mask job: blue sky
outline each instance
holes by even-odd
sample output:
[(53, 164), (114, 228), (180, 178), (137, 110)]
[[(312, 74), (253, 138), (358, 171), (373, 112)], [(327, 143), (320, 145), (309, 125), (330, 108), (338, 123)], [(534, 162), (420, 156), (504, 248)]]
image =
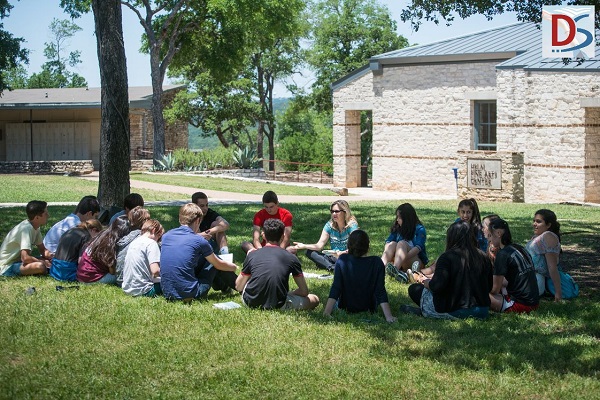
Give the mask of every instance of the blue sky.
[[(24, 46), (30, 50), (30, 58), (29, 73), (39, 72), (42, 64), (46, 61), (43, 54), (44, 43), (51, 40), (49, 25), (53, 18), (64, 19), (69, 18), (59, 6), (59, 0), (12, 0), (13, 8), (9, 17), (3, 20), (4, 28), (16, 36), (26, 39)], [(497, 17), (489, 22), (482, 16), (477, 16), (464, 20), (457, 19), (449, 28), (443, 23), (437, 25), (426, 21), (416, 33), (412, 31), (409, 24), (405, 24), (400, 21), (400, 12), (409, 1), (387, 0), (378, 1), (389, 8), (398, 25), (398, 32), (407, 38), (410, 44), (425, 44), (517, 22), (515, 14), (508, 14)], [(123, 8), (123, 24), (128, 70), (129, 86), (151, 86), (149, 56), (139, 53), (140, 41), (143, 30), (132, 10)], [(69, 50), (81, 50), (83, 63), (79, 67), (77, 72), (86, 78), (90, 87), (99, 87), (100, 85), (93, 17), (91, 13), (73, 21), (84, 29), (76, 34), (69, 44)], [(312, 79), (309, 72), (305, 71), (306, 76), (294, 78), (297, 84), (308, 87)], [(276, 96), (285, 97), (289, 95), (281, 84), (275, 86)]]

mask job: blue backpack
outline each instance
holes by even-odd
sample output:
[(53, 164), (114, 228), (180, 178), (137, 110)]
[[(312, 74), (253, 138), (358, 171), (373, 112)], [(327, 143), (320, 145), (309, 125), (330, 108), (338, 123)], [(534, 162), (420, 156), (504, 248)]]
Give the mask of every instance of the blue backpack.
[[(562, 297), (564, 299), (569, 299), (577, 297), (579, 294), (579, 286), (574, 281), (572, 277), (568, 274), (562, 271), (559, 271), (560, 276)], [(546, 278), (546, 286), (548, 291), (553, 295), (555, 294), (555, 290), (553, 282), (550, 278)]]

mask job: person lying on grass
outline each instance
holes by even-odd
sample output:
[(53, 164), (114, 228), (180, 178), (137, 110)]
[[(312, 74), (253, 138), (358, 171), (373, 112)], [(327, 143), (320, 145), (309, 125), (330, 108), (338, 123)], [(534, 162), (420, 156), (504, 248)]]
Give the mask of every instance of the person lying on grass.
[(388, 322), (394, 322), (398, 320), (392, 315), (385, 286), (385, 267), (381, 259), (375, 256), (367, 256), (370, 244), (368, 234), (362, 230), (354, 230), (348, 238), (348, 253), (340, 255), (335, 265), (333, 282), (324, 311), (324, 316), (330, 316), (335, 306), (348, 312), (353, 313), (368, 311), (374, 313), (379, 304)]
[[(492, 221), (489, 225), (489, 239), (495, 248), (499, 248), (494, 263), (493, 284), (490, 296), (492, 310), (499, 312), (527, 313), (537, 309), (539, 304), (539, 294), (534, 266), (531, 257), (523, 247), (512, 242), (512, 236), (507, 222), (499, 218)], [(507, 293), (502, 293), (504, 288)]]
[[(296, 256), (280, 247), (284, 236), (285, 226), (281, 220), (275, 219), (267, 219), (263, 225), (262, 235), (266, 242), (264, 246), (247, 254), (242, 271), (236, 281), (236, 289), (242, 293), (242, 300), (245, 305), (252, 308), (292, 310), (311, 310), (318, 306), (320, 300), (316, 295), (310, 294), (302, 271), (300, 262)], [(289, 291), (289, 279), (290, 273), (299, 288), (293, 291)]]
[[(26, 206), (27, 219), (15, 226), (6, 236), (0, 248), (0, 275), (5, 276), (16, 276), (27, 275), (46, 274), (51, 264), (52, 253), (45, 248), (40, 230), (40, 227), (47, 223), (49, 215), (46, 202), (34, 200), (29, 202)], [(35, 258), (31, 254), (34, 245), (36, 246), (43, 258)]]

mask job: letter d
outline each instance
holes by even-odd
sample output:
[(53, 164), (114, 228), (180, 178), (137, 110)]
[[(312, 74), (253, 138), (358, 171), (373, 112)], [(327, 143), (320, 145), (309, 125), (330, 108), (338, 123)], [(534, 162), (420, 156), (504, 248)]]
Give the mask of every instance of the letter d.
[[(560, 14), (552, 14), (552, 46), (563, 46), (569, 44), (574, 38), (576, 34), (576, 26), (574, 20), (568, 16)], [(558, 24), (561, 19), (567, 23), (569, 27), (569, 32), (567, 37), (565, 40), (561, 41), (558, 40)]]

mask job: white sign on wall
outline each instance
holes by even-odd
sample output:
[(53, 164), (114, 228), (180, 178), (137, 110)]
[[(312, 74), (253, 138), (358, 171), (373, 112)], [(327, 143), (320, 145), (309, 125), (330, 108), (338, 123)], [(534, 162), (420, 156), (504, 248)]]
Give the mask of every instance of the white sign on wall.
[(501, 171), (502, 165), (501, 160), (467, 159), (467, 187), (473, 188), (502, 189), (501, 180)]

